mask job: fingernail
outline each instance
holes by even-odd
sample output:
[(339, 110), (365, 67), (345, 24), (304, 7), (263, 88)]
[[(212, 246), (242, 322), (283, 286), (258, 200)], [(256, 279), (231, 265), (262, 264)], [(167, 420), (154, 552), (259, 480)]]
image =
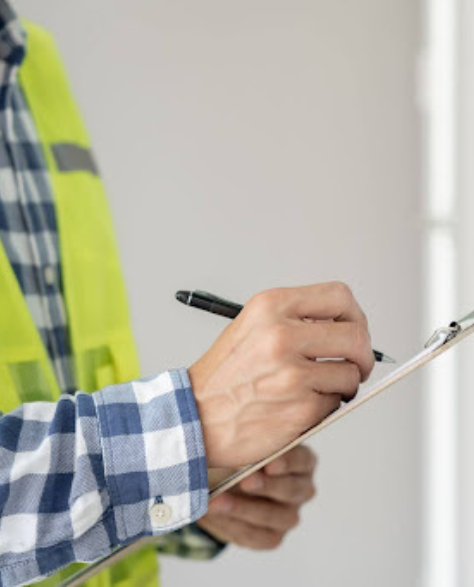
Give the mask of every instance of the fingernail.
[(209, 505), (209, 511), (216, 513), (226, 513), (232, 510), (234, 504), (234, 500), (230, 494), (224, 494), (211, 501)]
[(255, 474), (243, 481), (243, 486), (242, 488), (249, 491), (253, 491), (258, 490), (263, 488), (264, 484), (263, 477), (262, 475), (257, 473), (258, 474)]

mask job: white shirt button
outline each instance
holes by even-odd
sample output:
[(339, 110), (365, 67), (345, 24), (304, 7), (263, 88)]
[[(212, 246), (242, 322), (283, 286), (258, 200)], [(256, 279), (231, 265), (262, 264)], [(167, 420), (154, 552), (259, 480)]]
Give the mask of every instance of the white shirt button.
[(50, 265), (48, 265), (44, 267), (44, 278), (47, 284), (51, 286), (55, 284), (56, 280), (56, 273), (54, 267)]
[(168, 524), (171, 518), (172, 514), (172, 510), (170, 506), (164, 503), (160, 503), (152, 506), (150, 512), (151, 523), (153, 527), (160, 527), (164, 526)]

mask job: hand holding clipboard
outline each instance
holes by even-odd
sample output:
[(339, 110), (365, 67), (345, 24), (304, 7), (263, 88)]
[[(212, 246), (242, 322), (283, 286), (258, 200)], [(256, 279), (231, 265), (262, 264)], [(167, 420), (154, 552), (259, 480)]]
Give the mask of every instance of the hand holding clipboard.
[[(359, 407), (374, 397), (460, 342), (474, 332), (474, 311), (460, 320), (453, 322), (448, 326), (437, 329), (427, 342), (424, 349), (417, 355), (407, 361), (399, 367), (367, 388), (348, 404), (344, 404), (335, 412), (319, 424), (311, 428), (294, 440), (266, 457), (253, 464), (231, 473), (227, 471), (220, 473), (216, 471), (211, 476), (210, 499), (216, 497), (237, 484), (247, 477), (265, 466), (275, 459), (284, 454), (296, 446)], [(187, 305), (230, 318), (234, 318), (242, 311), (243, 306), (201, 290), (197, 290), (192, 292), (180, 291), (176, 293), (176, 299)], [(395, 363), (395, 361), (379, 351), (374, 351), (374, 356), (377, 362)]]
[[(343, 406), (319, 424), (309, 429), (300, 436), (266, 457), (237, 471), (228, 474), (209, 489), (209, 499), (215, 498), (270, 462), (343, 417), (385, 390), (466, 339), (474, 332), (474, 311), (460, 320), (453, 322), (448, 326), (437, 329), (427, 342), (423, 350), (390, 373), (371, 385), (358, 397), (348, 404)], [(101, 571), (148, 544), (153, 543), (154, 536), (141, 539), (131, 544), (117, 548), (113, 553), (99, 560), (62, 583), (62, 587), (77, 587)]]

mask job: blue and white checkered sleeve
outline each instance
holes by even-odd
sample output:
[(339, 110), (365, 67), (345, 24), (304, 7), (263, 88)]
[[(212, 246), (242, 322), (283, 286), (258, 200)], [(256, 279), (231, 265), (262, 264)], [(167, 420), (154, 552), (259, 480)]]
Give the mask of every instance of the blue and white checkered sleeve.
[(0, 585), (15, 585), (49, 575), (73, 561), (91, 561), (110, 552), (116, 545), (129, 542), (142, 536), (169, 533), (205, 515), (208, 495), (207, 470), (202, 433), (195, 401), (186, 369), (179, 369), (123, 384), (109, 386), (90, 395), (80, 392), (73, 396), (62, 395), (57, 403), (26, 403), (16, 410), (0, 417)]

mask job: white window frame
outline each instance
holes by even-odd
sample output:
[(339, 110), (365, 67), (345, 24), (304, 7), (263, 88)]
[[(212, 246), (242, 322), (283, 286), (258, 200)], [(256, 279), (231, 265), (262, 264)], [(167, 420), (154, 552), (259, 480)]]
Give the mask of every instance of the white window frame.
[[(457, 37), (459, 70), (458, 83), (458, 170), (459, 220), (457, 228), (459, 251), (459, 293), (461, 309), (466, 312), (474, 308), (474, 117), (474, 4), (472, 0), (459, 0), (459, 32)], [(471, 587), (474, 583), (474, 381), (473, 377), (474, 357), (474, 342), (468, 341), (459, 352), (459, 416), (458, 420), (459, 480), (458, 534), (459, 538), (459, 587)]]
[[(459, 199), (459, 76), (461, 71), (459, 59), (459, 32), (461, 0), (425, 0), (425, 49), (422, 62), (422, 91), (424, 119), (425, 187), (424, 191), (426, 287), (424, 293), (424, 331), (425, 335), (436, 326), (446, 324), (457, 317), (460, 310)], [(423, 500), (423, 534), (422, 587), (459, 587), (461, 583), (459, 546), (460, 528), (459, 503), (459, 357), (457, 353), (448, 353), (424, 372)]]

